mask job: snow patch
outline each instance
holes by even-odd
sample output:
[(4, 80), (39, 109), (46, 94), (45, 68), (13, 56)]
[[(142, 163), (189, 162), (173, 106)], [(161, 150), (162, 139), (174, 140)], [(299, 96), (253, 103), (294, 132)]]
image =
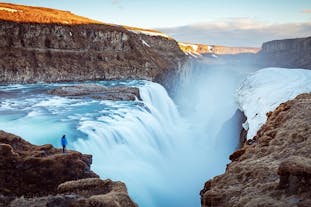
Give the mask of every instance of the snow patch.
[(267, 121), (266, 113), (274, 110), (282, 103), (295, 98), (298, 95), (304, 93), (311, 92), (311, 70), (303, 69), (270, 68), (264, 68), (247, 77), (237, 92), (236, 97), (239, 107), (244, 113), (248, 120), (242, 125), (246, 130), (248, 127), (247, 139), (250, 139), (254, 137), (259, 129)]
[(131, 29), (127, 30), (136, 34), (143, 34), (151, 36), (163, 36), (161, 37), (169, 38), (169, 36), (160, 32), (153, 31), (139, 30), (129, 30)]
[(142, 43), (148, 47), (150, 47), (150, 46), (146, 41), (142, 40)]
[(13, 13), (16, 12), (22, 12), (22, 10), (18, 10), (10, 8), (4, 7), (0, 7), (0, 11), (5, 11)]

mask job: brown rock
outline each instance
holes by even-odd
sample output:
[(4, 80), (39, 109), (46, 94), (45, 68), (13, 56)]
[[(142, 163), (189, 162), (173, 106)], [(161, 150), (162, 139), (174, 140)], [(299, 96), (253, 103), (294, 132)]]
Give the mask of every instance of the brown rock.
[[(160, 83), (168, 89), (172, 88), (173, 84), (169, 81), (173, 76), (177, 75), (179, 66), (186, 60), (185, 54), (180, 50), (176, 41), (161, 35), (157, 36), (151, 36), (140, 33), (144, 29), (131, 28), (122, 26), (105, 24), (74, 15), (68, 12), (44, 8), (23, 6), (10, 4), (0, 3), (0, 7), (8, 7), (12, 9), (21, 10), (26, 12), (14, 12), (10, 13), (0, 9), (0, 23), (1, 27), (0, 36), (0, 83), (26, 83), (72, 81), (95, 80), (136, 79), (143, 79), (155, 81)], [(144, 41), (150, 46), (146, 46), (143, 42)]]
[(127, 193), (114, 192), (110, 192), (110, 193), (102, 195), (96, 195), (89, 198), (87, 203), (89, 207), (95, 206), (112, 207), (137, 207), (137, 203), (136, 205), (130, 198)]
[(238, 158), (242, 156), (245, 152), (245, 149), (241, 149), (237, 150), (232, 154), (229, 156), (229, 158), (231, 161), (235, 161), (239, 159)]
[(278, 170), (278, 174), (280, 177), (279, 187), (287, 189), (288, 192), (292, 194), (301, 192), (306, 191), (311, 191), (311, 158), (302, 157), (296, 156), (292, 156), (280, 163)]
[(302, 94), (292, 100), (280, 105), (276, 110), (269, 114), (268, 120), (257, 133), (253, 140), (251, 145), (245, 145), (231, 156), (233, 162), (228, 165), (225, 173), (210, 180), (206, 184), (200, 194), (202, 206), (231, 206), (242, 207), (269, 206), (273, 207), (278, 206), (307, 206), (311, 201), (310, 177), (311, 167), (311, 119), (311, 94)]
[(85, 178), (87, 179), (83, 179), (72, 181), (68, 181), (59, 185), (57, 189), (58, 193), (64, 194), (69, 193), (74, 193), (88, 197), (93, 195), (106, 194), (112, 191), (117, 192), (127, 193), (127, 190), (125, 184), (121, 182), (114, 182), (109, 179), (105, 180), (102, 180), (98, 178)]
[[(99, 207), (103, 206), (108, 207), (138, 207), (131, 199), (127, 193), (126, 187), (123, 183), (119, 182), (114, 182), (110, 180), (102, 180), (98, 178), (88, 178), (79, 180), (66, 182), (59, 185), (58, 190), (60, 194), (56, 195), (52, 195), (40, 197), (26, 198), (23, 197), (14, 199), (12, 202), (12, 199), (7, 201), (7, 206), (14, 207), (79, 207)], [(1, 196), (0, 198), (0, 207), (1, 205)]]
[(110, 87), (106, 87), (101, 85), (93, 84), (78, 84), (80, 85), (64, 86), (60, 87), (49, 91), (48, 93), (55, 95), (64, 96), (74, 98), (88, 97), (91, 98), (103, 100), (126, 101), (132, 101), (137, 100), (135, 99), (141, 100), (139, 89), (134, 87), (118, 86)]
[(90, 170), (91, 156), (81, 154), (80, 152), (70, 151), (64, 155), (60, 149), (54, 149), (51, 145), (35, 146), (14, 135), (0, 131), (0, 194), (8, 196), (19, 196), (23, 195), (28, 196), (42, 195), (55, 194), (58, 185), (66, 181), (84, 178), (99, 177)]

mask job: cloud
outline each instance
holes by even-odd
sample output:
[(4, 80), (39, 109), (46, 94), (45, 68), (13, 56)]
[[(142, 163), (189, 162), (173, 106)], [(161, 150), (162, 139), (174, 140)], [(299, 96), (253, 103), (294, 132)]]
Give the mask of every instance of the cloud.
[(306, 9), (301, 12), (306, 13), (311, 14), (311, 9)]
[(220, 21), (205, 22), (173, 28), (159, 28), (157, 29), (173, 37), (178, 41), (216, 45), (239, 46), (243, 46), (260, 47), (262, 43), (268, 41), (276, 39), (281, 39), (301, 37), (311, 36), (311, 22), (295, 23), (273, 24), (269, 24), (248, 18), (227, 18)]

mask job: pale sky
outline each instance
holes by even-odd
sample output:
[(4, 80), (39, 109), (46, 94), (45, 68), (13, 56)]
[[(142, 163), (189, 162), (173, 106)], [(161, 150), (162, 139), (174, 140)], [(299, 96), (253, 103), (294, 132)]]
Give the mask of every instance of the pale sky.
[[(4, 2), (47, 7), (70, 11), (79, 15), (109, 23), (147, 28), (159, 28), (167, 33), (171, 29), (175, 29), (175, 33), (168, 34), (183, 41), (192, 40), (196, 42), (202, 41), (202, 38), (197, 39), (193, 39), (197, 34), (193, 36), (189, 36), (189, 31), (185, 34), (180, 34), (180, 28), (185, 28), (192, 29), (194, 26), (199, 33), (198, 27), (208, 31), (209, 28), (211, 32), (216, 28), (218, 33), (222, 29), (227, 29), (233, 21), (237, 30), (241, 30), (258, 29), (263, 30), (268, 27), (279, 27), (281, 33), (284, 25), (302, 25), (307, 24), (307, 27), (311, 21), (311, 0), (186, 0), (108, 0), (14, 0)], [(311, 37), (311, 31), (308, 27), (304, 33), (293, 31), (292, 36), (305, 36), (307, 31)], [(255, 42), (246, 42), (246, 45), (254, 46), (260, 44)], [(240, 44), (243, 42), (236, 41), (231, 44)], [(175, 35), (178, 27), (179, 34)], [(210, 40), (206, 39), (205, 44)]]

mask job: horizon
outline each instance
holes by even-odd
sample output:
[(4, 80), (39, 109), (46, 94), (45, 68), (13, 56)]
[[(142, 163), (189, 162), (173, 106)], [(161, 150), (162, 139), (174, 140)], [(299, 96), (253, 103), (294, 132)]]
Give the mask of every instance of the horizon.
[(69, 11), (75, 14), (96, 20), (106, 23), (158, 30), (172, 37), (180, 42), (185, 42), (201, 44), (252, 47), (261, 47), (261, 43), (276, 39), (283, 39), (305, 37), (311, 35), (311, 1), (305, 0), (294, 2), (290, 0), (274, 0), (272, 3), (267, 0), (249, 2), (248, 0), (239, 0), (235, 1), (225, 0), (221, 0), (216, 2), (208, 0), (205, 1), (195, 0), (191, 2), (187, 1), (168, 1), (160, 0), (155, 2), (138, 0), (109, 0), (103, 1), (95, 0), (86, 2), (81, 0), (71, 0), (64, 2), (60, 0), (49, 1), (45, 0), (15, 0), (11, 1), (1, 1), (7, 3), (20, 4), (30, 6), (35, 6), (44, 7)]

